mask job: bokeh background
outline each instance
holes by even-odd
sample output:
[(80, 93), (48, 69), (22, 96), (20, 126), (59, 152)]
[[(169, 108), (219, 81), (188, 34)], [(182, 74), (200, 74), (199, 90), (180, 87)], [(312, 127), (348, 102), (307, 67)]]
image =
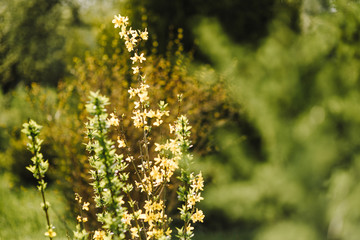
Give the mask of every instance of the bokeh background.
[[(22, 123), (31, 118), (44, 126), (41, 136), (44, 140), (42, 152), (51, 165), (48, 176), (52, 218), (60, 239), (68, 239), (74, 229), (76, 212), (73, 198), (76, 191), (90, 201), (92, 191), (88, 183), (88, 168), (84, 140), (85, 105), (89, 91), (99, 90), (111, 99), (111, 108), (130, 117), (131, 112), (127, 92), (128, 87), (133, 86), (129, 56), (111, 22), (115, 14), (128, 15), (134, 28), (148, 28), (150, 38), (145, 47), (147, 59), (146, 70), (154, 101), (165, 100), (177, 112), (176, 95), (183, 94), (182, 112), (187, 114), (192, 125), (193, 153), (196, 159), (194, 169), (203, 173), (206, 185), (201, 206), (206, 216), (204, 223), (196, 226), (195, 240), (207, 239), (276, 240), (358, 240), (360, 232), (360, 2), (355, 0), (256, 0), (252, 1), (230, 0), (108, 0), (1, 0), (0, 7), (0, 239), (42, 239), (45, 223), (40, 206), (41, 201), (30, 172), (24, 168), (30, 163), (30, 154), (26, 149), (26, 140), (20, 132)], [(136, 133), (129, 128), (128, 135), (136, 139)], [(131, 122), (124, 122), (126, 128)]]

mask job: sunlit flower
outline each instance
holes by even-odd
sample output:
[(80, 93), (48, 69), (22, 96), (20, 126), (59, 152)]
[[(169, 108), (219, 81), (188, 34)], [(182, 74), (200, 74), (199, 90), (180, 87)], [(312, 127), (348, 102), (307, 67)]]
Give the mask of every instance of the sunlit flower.
[(119, 149), (120, 148), (126, 147), (126, 145), (125, 141), (121, 139), (118, 137), (117, 141)]
[(89, 207), (90, 203), (88, 202), (84, 202), (84, 203), (82, 207), (83, 210), (88, 211), (89, 211)]
[(117, 17), (115, 14), (113, 21), (112, 19), (112, 23), (116, 24), (114, 26), (115, 28), (119, 28), (124, 25), (127, 25), (128, 23), (128, 17), (123, 17), (119, 14)]
[(129, 52), (133, 51), (134, 49), (134, 44), (130, 41), (126, 41), (125, 44), (126, 47)]
[(138, 232), (138, 228), (134, 227), (130, 229), (130, 231), (132, 238), (138, 238), (139, 237)]
[(108, 120), (108, 124), (112, 126), (119, 126), (119, 119), (112, 113), (110, 114), (111, 118), (109, 119)]
[(135, 66), (137, 67), (132, 67), (133, 71), (133, 74), (135, 74), (139, 73), (139, 66)]
[(128, 156), (125, 160), (128, 162), (132, 162), (134, 160), (133, 156)]
[(196, 209), (196, 211), (191, 217), (191, 219), (193, 222), (194, 223), (198, 221), (203, 222), (204, 217), (205, 217), (202, 210), (200, 210)]
[(95, 231), (93, 238), (95, 240), (104, 240), (104, 238), (106, 235), (104, 231), (100, 230), (101, 231)]
[(148, 94), (148, 92), (142, 92), (138, 94), (139, 98), (140, 98), (140, 102), (144, 102), (148, 100), (149, 99)]
[(147, 28), (145, 28), (145, 31), (141, 32), (140, 33), (140, 37), (144, 40), (148, 40), (148, 35)]
[(45, 231), (45, 236), (52, 238), (56, 237), (56, 232), (52, 230), (54, 229), (50, 228), (46, 233)]
[(144, 53), (141, 53), (139, 56), (136, 52), (134, 56), (135, 57), (130, 57), (131, 61), (132, 59), (132, 64), (133, 64), (138, 61), (141, 63), (147, 59), (144, 57)]

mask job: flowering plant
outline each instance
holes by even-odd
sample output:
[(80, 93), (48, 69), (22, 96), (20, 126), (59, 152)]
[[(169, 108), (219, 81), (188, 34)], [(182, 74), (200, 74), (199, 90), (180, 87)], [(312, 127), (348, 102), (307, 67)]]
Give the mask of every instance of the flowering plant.
[[(205, 214), (194, 205), (202, 200), (203, 180), (201, 173), (196, 175), (189, 170), (193, 157), (188, 151), (191, 146), (190, 135), (191, 127), (186, 116), (178, 114), (177, 118), (172, 124), (166, 125), (166, 117), (170, 116), (167, 103), (160, 101), (157, 108), (152, 108), (148, 91), (150, 87), (146, 82), (146, 77), (142, 70), (146, 58), (144, 52), (139, 53), (139, 44), (148, 39), (148, 31), (133, 30), (129, 25), (129, 18), (118, 15), (113, 20), (115, 27), (120, 29), (119, 35), (125, 42), (126, 49), (131, 53), (132, 73), (137, 81), (137, 87), (128, 89), (129, 97), (133, 102), (132, 120), (133, 126), (141, 132), (141, 138), (138, 142), (136, 151), (130, 151), (130, 145), (126, 139), (126, 132), (122, 129), (123, 115), (119, 117), (116, 112), (108, 114), (106, 107), (110, 103), (108, 98), (97, 92), (91, 92), (86, 108), (90, 116), (86, 126), (87, 143), (86, 148), (89, 153), (89, 162), (92, 168), (91, 173), (95, 204), (98, 210), (97, 219), (101, 224), (101, 229), (92, 232), (85, 229), (85, 224), (88, 220), (83, 211), (89, 211), (89, 202), (83, 202), (81, 197), (77, 193), (75, 199), (79, 205), (80, 214), (77, 218), (78, 223), (74, 235), (74, 239), (171, 239), (173, 229), (170, 225), (172, 220), (167, 214), (167, 191), (177, 173), (181, 183), (177, 190), (178, 198), (182, 205), (178, 208), (183, 225), (176, 228), (178, 238), (184, 240), (193, 238), (193, 223), (202, 222)], [(161, 139), (156, 142), (152, 140), (151, 134), (157, 128), (166, 128), (171, 137)], [(116, 142), (110, 139), (109, 134), (114, 129), (120, 131)], [(141, 197), (133, 198), (134, 192)], [(178, 96), (180, 105), (182, 98)], [(52, 225), (48, 221), (48, 229)]]

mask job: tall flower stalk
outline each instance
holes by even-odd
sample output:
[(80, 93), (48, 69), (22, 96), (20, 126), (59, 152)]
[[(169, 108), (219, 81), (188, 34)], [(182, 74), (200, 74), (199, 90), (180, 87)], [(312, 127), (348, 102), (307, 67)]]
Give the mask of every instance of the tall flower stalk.
[(126, 182), (129, 175), (123, 172), (128, 165), (122, 159), (122, 155), (117, 155), (114, 143), (108, 137), (108, 130), (110, 126), (107, 120), (108, 115), (105, 107), (109, 102), (107, 98), (96, 93), (91, 92), (89, 103), (86, 106), (91, 116), (87, 125), (87, 135), (89, 140), (87, 148), (91, 155), (89, 159), (90, 164), (93, 168), (91, 174), (94, 181), (92, 184), (94, 188), (96, 207), (100, 208), (101, 212), (97, 214), (98, 221), (102, 223), (107, 235), (112, 236), (112, 239), (124, 239), (127, 228), (126, 222), (122, 221), (127, 214), (127, 210), (124, 206), (123, 193), (127, 187)]
[(48, 211), (50, 207), (50, 203), (46, 201), (45, 191), (47, 184), (44, 179), (49, 166), (48, 161), (43, 159), (43, 155), (40, 151), (43, 140), (40, 139), (39, 136), (42, 126), (38, 125), (35, 121), (29, 119), (29, 122), (23, 124), (22, 132), (28, 137), (29, 141), (27, 145), (27, 148), (33, 155), (32, 159), (31, 157), (32, 164), (26, 168), (33, 174), (34, 178), (38, 180), (38, 184), (37, 188), (41, 193), (42, 198), (42, 202), (41, 206), (44, 211), (46, 219), (47, 225), (47, 230), (44, 234), (51, 240), (56, 236), (56, 233), (53, 226), (50, 221), (49, 213)]

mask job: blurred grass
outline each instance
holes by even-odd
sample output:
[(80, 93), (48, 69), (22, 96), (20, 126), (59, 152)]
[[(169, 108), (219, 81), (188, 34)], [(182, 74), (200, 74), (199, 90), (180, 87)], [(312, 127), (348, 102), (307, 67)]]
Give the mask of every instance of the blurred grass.
[[(15, 187), (11, 186), (10, 182), (5, 175), (0, 175), (0, 240), (20, 240), (45, 239), (44, 234), (46, 230), (46, 222), (44, 214), (41, 208), (41, 196), (36, 187), (32, 188)], [(56, 239), (60, 240), (67, 239), (67, 233), (72, 234), (71, 230), (75, 229), (73, 220), (69, 218), (66, 209), (65, 202), (59, 192), (55, 190), (49, 189), (47, 191), (47, 198), (51, 205), (50, 212), (51, 221), (56, 228), (57, 235)], [(67, 225), (65, 225), (65, 220)]]
[(243, 240), (250, 239), (250, 237), (246, 234), (240, 232), (240, 230), (233, 229), (231, 230), (226, 230), (210, 232), (211, 231), (201, 232), (203, 231), (195, 232), (195, 237), (194, 235), (193, 240), (224, 240), (222, 239), (231, 240)]

